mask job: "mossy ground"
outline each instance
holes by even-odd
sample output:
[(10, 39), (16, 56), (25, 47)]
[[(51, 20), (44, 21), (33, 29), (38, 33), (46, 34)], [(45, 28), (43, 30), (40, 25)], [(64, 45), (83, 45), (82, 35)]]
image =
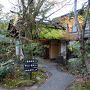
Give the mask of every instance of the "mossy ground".
[(46, 72), (42, 70), (38, 70), (37, 72), (33, 72), (32, 75), (32, 79), (30, 79), (30, 74), (29, 74), (25, 72), (17, 71), (15, 75), (13, 77), (11, 74), (6, 77), (1, 83), (1, 87), (2, 86), (6, 88), (14, 88), (26, 86), (33, 86), (35, 84), (41, 84), (42, 83), (47, 79)]
[(76, 90), (90, 90), (90, 82), (86, 82), (84, 83), (79, 83), (75, 84), (75, 86)]
[(66, 89), (67, 90), (90, 90), (90, 81), (88, 82), (83, 82), (85, 83), (79, 82), (74, 82), (71, 86)]

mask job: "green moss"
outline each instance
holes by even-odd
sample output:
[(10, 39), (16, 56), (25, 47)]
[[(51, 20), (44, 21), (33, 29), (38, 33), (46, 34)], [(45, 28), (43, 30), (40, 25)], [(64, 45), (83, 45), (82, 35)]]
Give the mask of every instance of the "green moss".
[(44, 27), (40, 29), (42, 30), (39, 34), (39, 36), (42, 40), (42, 38), (47, 39), (59, 39), (64, 37), (64, 35), (63, 35), (65, 31), (57, 29), (47, 28)]
[(71, 86), (66, 89), (67, 90), (90, 90), (90, 81), (88, 82), (79, 82), (75, 81)]
[(7, 88), (13, 88), (21, 86), (31, 85), (36, 82), (33, 80), (20, 80), (14, 79), (12, 80), (5, 80), (4, 82), (4, 86)]
[(47, 78), (47, 74), (46, 76), (45, 72), (40, 70), (41, 71), (32, 73), (35, 80), (37, 80), (37, 84), (42, 84)]
[(80, 84), (80, 83), (75, 85), (76, 89), (77, 90), (90, 90), (90, 82), (82, 84)]
[(5, 81), (1, 82), (4, 83), (2, 85), (7, 88), (14, 88), (24, 86), (31, 86), (35, 84), (35, 83), (39, 84), (43, 83), (46, 79), (47, 77), (44, 71), (42, 70), (37, 71), (39, 72), (33, 72), (32, 74), (32, 78), (30, 81), (30, 75), (29, 74), (25, 72), (20, 72), (18, 69), (17, 71), (11, 80), (11, 76), (9, 76), (3, 80)]

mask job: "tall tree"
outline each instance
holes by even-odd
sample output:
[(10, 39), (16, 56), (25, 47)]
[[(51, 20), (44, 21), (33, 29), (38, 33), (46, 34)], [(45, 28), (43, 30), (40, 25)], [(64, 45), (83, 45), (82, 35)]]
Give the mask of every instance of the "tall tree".
[[(15, 20), (14, 24), (19, 33), (19, 39), (17, 40), (22, 40), (22, 38), (28, 41), (32, 41), (33, 37), (33, 33), (35, 35), (37, 35), (38, 30), (40, 30), (38, 24), (39, 26), (39, 22), (43, 22), (43, 20), (44, 20), (48, 17), (46, 15), (49, 10), (54, 6), (54, 3), (52, 2), (47, 1), (49, 0), (18, 0), (20, 4), (19, 5), (19, 10), (20, 8), (19, 12), (13, 12), (18, 14), (18, 19)], [(25, 33), (25, 37), (22, 37), (22, 33), (24, 32)], [(32, 57), (32, 52), (30, 52), (30, 53)]]
[(88, 4), (85, 14), (84, 20), (81, 32), (81, 42), (80, 40), (81, 44), (81, 48), (82, 58), (83, 64), (85, 64), (86, 55), (85, 44), (85, 39), (84, 41), (85, 34), (85, 30), (87, 21), (89, 10), (90, 6), (89, 5), (90, 0), (88, 0)]
[(77, 13), (76, 10), (76, 6), (77, 0), (74, 0), (75, 6), (75, 13), (74, 11), (75, 18), (75, 22), (78, 26), (77, 27), (78, 31), (80, 34), (79, 33), (80, 39), (80, 44), (82, 57), (82, 66), (83, 66), (87, 67), (86, 60), (87, 58), (86, 53), (85, 42), (84, 37), (85, 39), (85, 30), (88, 19), (88, 15), (90, 7), (90, 0), (88, 0), (88, 4), (86, 8), (84, 19), (83, 23), (82, 28), (80, 28), (80, 24), (78, 22), (78, 17), (76, 13)]
[[(90, 77), (90, 72), (89, 65), (87, 61), (87, 50), (85, 45), (86, 45), (85, 35), (86, 31), (85, 32), (87, 23), (88, 22), (90, 26), (90, 20), (89, 22), (88, 17), (90, 13), (90, 0), (88, 0), (88, 4), (87, 7), (83, 8), (85, 9), (84, 15), (84, 19), (83, 23), (82, 28), (80, 28), (80, 24), (78, 20), (78, 16), (76, 8), (77, 6), (77, 0), (74, 0), (74, 12), (75, 22), (76, 28), (78, 31), (78, 35), (80, 36), (79, 40), (80, 42), (80, 50), (82, 57), (81, 55), (82, 63), (82, 67), (85, 67), (86, 68), (88, 73), (89, 73), (89, 79)], [(89, 29), (89, 28), (88, 27), (88, 29)], [(87, 38), (88, 38), (88, 37), (87, 36)]]

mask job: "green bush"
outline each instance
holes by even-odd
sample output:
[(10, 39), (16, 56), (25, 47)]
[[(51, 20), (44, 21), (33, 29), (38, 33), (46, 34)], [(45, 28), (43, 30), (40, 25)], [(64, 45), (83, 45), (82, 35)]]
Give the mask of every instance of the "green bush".
[(40, 56), (44, 53), (43, 52), (45, 46), (39, 43), (29, 43), (25, 45), (24, 45), (23, 49), (25, 54), (25, 58), (29, 58), (31, 54), (32, 57), (38, 56)]
[(36, 82), (33, 80), (23, 80), (13, 79), (15, 80), (8, 79), (10, 80), (6, 80), (4, 81), (5, 85), (4, 86), (8, 88), (13, 88), (23, 86), (29, 86), (33, 84), (34, 83)]
[(69, 86), (67, 90), (90, 90), (90, 82), (86, 81), (87, 82), (83, 81), (85, 82), (78, 81), (75, 81), (70, 87)]
[(0, 67), (0, 80), (3, 80), (6, 76), (7, 75), (10, 73), (13, 73), (13, 70), (14, 68), (12, 63), (7, 63), (9, 64), (5, 63), (7, 64)]
[(86, 68), (82, 67), (82, 62), (80, 58), (71, 58), (73, 59), (69, 59), (68, 66), (69, 64), (69, 69), (72, 74), (81, 74), (79, 73), (83, 74), (86, 74), (87, 72), (86, 73)]
[(42, 39), (59, 39), (64, 37), (64, 35), (62, 35), (66, 32), (65, 31), (57, 29), (48, 28), (44, 27), (42, 27), (41, 30), (43, 30), (39, 33), (39, 37)]
[(37, 72), (33, 72), (32, 75), (32, 79), (30, 79), (30, 74), (23, 71), (19, 71), (17, 70), (14, 75), (14, 78), (5, 78), (2, 85), (6, 87), (7, 88), (14, 88), (24, 86), (28, 86), (32, 85), (36, 83), (39, 84), (43, 83), (43, 80), (44, 82), (47, 77), (44, 71), (43, 72), (40, 70)]
[(90, 53), (87, 54), (89, 55), (87, 55), (90, 60)]
[(77, 41), (74, 42), (70, 45), (68, 45), (69, 50), (75, 55), (80, 58), (83, 56), (81, 56), (80, 47), (80, 43)]
[(0, 62), (9, 60), (10, 59), (14, 57), (15, 55), (15, 49), (14, 45), (12, 45), (9, 43), (7, 43), (3, 41), (4, 42), (0, 42)]

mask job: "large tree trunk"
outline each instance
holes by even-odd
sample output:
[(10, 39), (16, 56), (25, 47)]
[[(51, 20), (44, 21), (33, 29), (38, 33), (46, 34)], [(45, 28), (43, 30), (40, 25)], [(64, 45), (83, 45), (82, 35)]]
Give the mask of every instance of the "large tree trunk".
[[(88, 16), (88, 14), (90, 6), (90, 0), (88, 0), (88, 4), (87, 11), (84, 13), (86, 13), (84, 23), (82, 28), (81, 41), (80, 40), (81, 46), (81, 52), (82, 56), (83, 66), (84, 64), (86, 68), (88, 73), (88, 79), (90, 79), (90, 64), (87, 57), (87, 53), (86, 55), (87, 51), (85, 46), (85, 42), (86, 43), (84, 39), (85, 35), (85, 30)], [(87, 36), (87, 38), (88, 38), (88, 37)]]
[(85, 13), (85, 17), (82, 29), (81, 31), (80, 25), (78, 21), (77, 10), (76, 11), (77, 4), (77, 0), (74, 0), (74, 11), (75, 21), (75, 25), (78, 31), (78, 35), (80, 36), (80, 44), (82, 57), (82, 66), (85, 67), (86, 67), (87, 71), (90, 72), (89, 68), (88, 70), (89, 64), (88, 66), (87, 59), (86, 50), (84, 36), (85, 38), (85, 31), (87, 19), (89, 10), (90, 2), (90, 0), (88, 0), (88, 5), (87, 9)]
[[(90, 81), (90, 63), (87, 57), (87, 54), (86, 57), (85, 63), (87, 68), (88, 74), (88, 78)], [(90, 12), (89, 10), (90, 8), (90, 0), (88, 0), (88, 12)], [(89, 24), (90, 26), (90, 21)], [(89, 29), (90, 29), (90, 28), (89, 27)]]
[(80, 44), (82, 57), (82, 63), (83, 61), (82, 65), (85, 65), (85, 55), (84, 57), (85, 51), (85, 46), (84, 37), (85, 29), (87, 18), (87, 11), (86, 13), (84, 23), (82, 30), (81, 31), (80, 25), (78, 21), (77, 7), (77, 0), (74, 0), (74, 19), (75, 17), (74, 25), (76, 28), (78, 33), (77, 33), (79, 37), (80, 35)]

